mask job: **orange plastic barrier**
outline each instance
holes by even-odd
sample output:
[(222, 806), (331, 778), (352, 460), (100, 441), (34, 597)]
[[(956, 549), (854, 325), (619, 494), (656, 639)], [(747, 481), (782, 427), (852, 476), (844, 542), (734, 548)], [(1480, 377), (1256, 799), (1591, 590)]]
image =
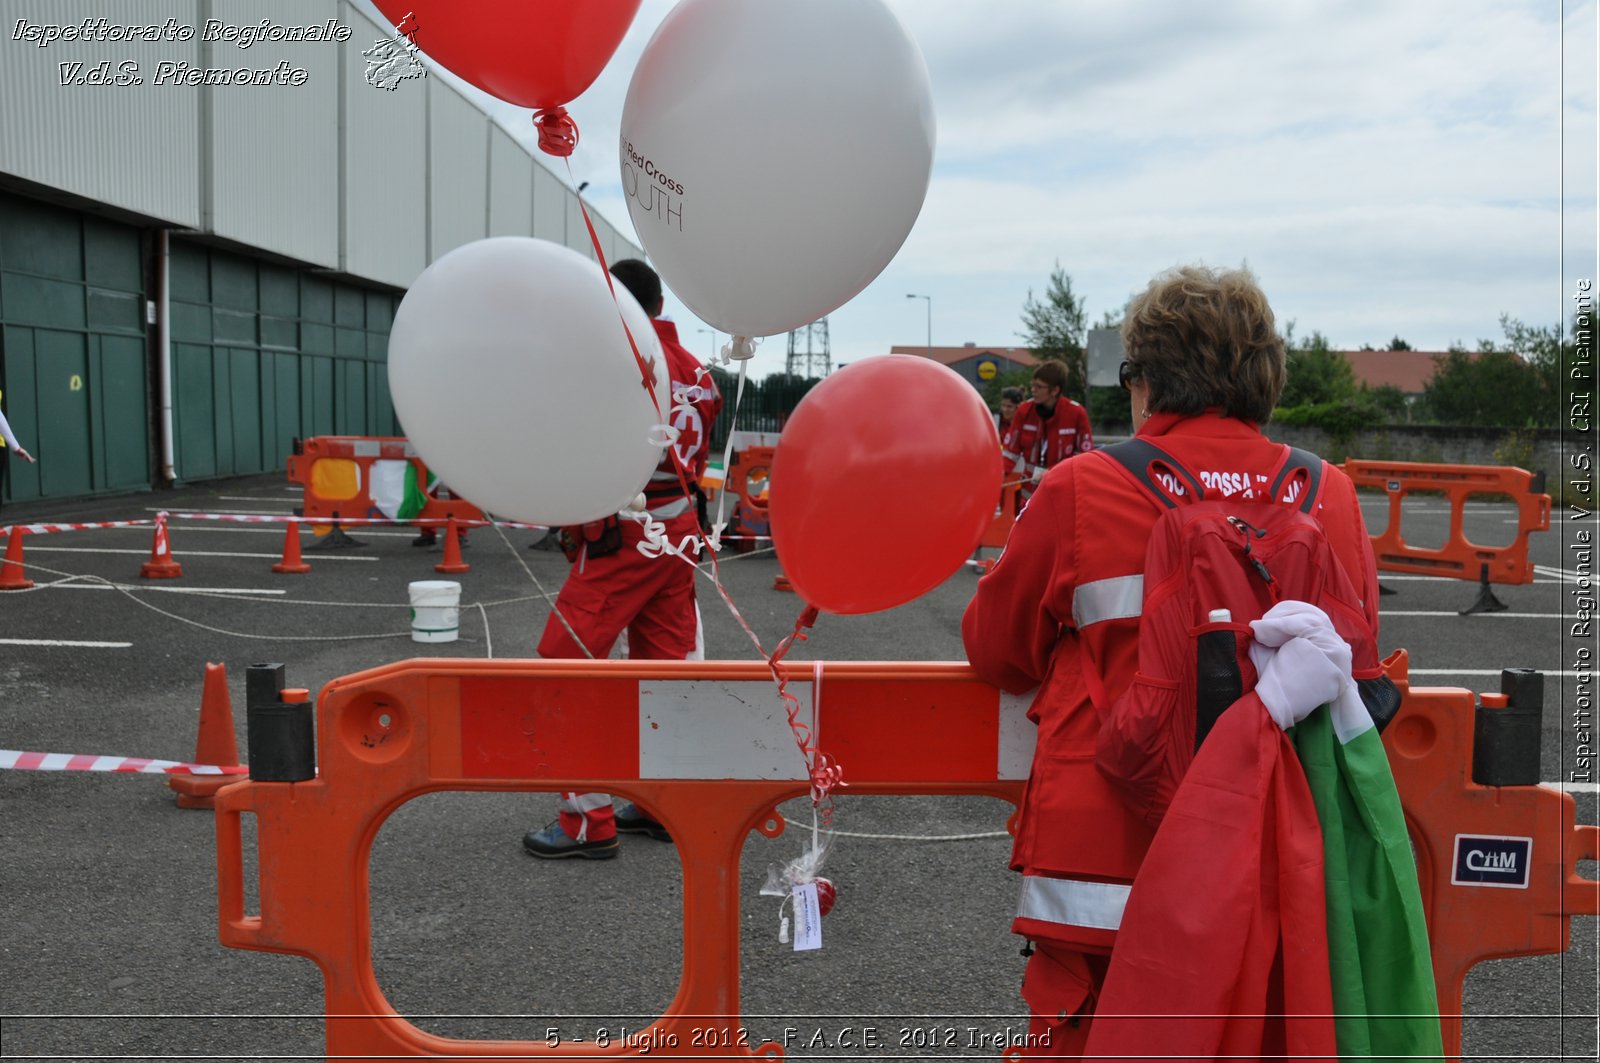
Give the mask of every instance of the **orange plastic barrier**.
[[(1551, 497), (1542, 491), (1542, 478), (1519, 468), (1373, 461), (1348, 459), (1342, 467), (1358, 487), (1382, 488), (1389, 496), (1388, 525), (1383, 533), (1372, 537), (1379, 570), (1435, 575), (1502, 584), (1531, 584), (1534, 573), (1528, 554), (1528, 537), (1532, 532), (1549, 530)], [(1468, 496), (1475, 495), (1509, 495), (1518, 505), (1518, 529), (1511, 545), (1486, 548), (1469, 542), (1463, 532), (1463, 507)], [(1401, 505), (1405, 494), (1421, 490), (1444, 493), (1451, 505), (1451, 525), (1446, 543), (1440, 549), (1423, 549), (1407, 545), (1401, 531)]]
[[(703, 662), (411, 660), (337, 679), (323, 691), (317, 719), (318, 776), (306, 782), (243, 782), (217, 794), (220, 938), (228, 946), (301, 955), (316, 961), (326, 980), (326, 1041), (328, 1058), (464, 1058), (502, 1061), (581, 1056), (783, 1056), (776, 1042), (744, 1047), (739, 1022), (741, 900), (738, 864), (749, 831), (776, 837), (785, 827), (776, 805), (809, 792), (804, 769), (763, 663)], [(610, 792), (643, 802), (669, 827), (682, 859), (684, 908), (682, 981), (666, 1013), (629, 1047), (440, 1039), (395, 1013), (375, 980), (370, 957), (368, 850), (383, 819), (403, 801), (437, 790), (504, 791), (565, 790)], [(1576, 861), (1595, 857), (1597, 828), (1576, 826), (1572, 798), (1538, 786), (1484, 787), (1470, 781), (1474, 699), (1468, 690), (1411, 690), (1388, 741), (1418, 855), (1443, 1013), (1459, 1013), (1462, 975), (1481, 959), (1564, 951), (1571, 914), (1600, 914), (1600, 884), (1576, 877)], [(846, 768), (850, 794), (981, 794), (1019, 801), (1034, 742), (1024, 699), (1003, 695), (961, 663), (785, 665), (792, 692), (810, 705), (814, 675), (825, 689), (815, 731), (822, 749)], [(1495, 888), (1452, 881), (1452, 856), (1472, 838), (1526, 839), (1525, 888)], [(241, 815), (255, 815), (260, 913), (244, 911)], [(1459, 1054), (1460, 1020), (1445, 1019), (1447, 1050)], [(1085, 763), (1085, 784), (1106, 792)]]
[(994, 517), (979, 543), (979, 547), (1003, 548), (1017, 516), (1020, 481), (1009, 481), (1002, 484), (1000, 500)]
[[(303, 516), (330, 520), (386, 517), (374, 494), (374, 466), (380, 462), (408, 462), (415, 470), (417, 484), (426, 485), (429, 476), (425, 465), (404, 437), (371, 437), (325, 436), (301, 440), (288, 460), (288, 480), (303, 485)], [(451, 517), (463, 520), (483, 520), (484, 513), (472, 503), (458, 497), (440, 498), (430, 493), (423, 509), (413, 520), (442, 522)]]
[[(736, 536), (770, 536), (771, 530), (768, 508), (768, 493), (775, 447), (749, 447), (734, 454), (726, 474), (725, 487), (736, 501), (730, 534)], [(747, 553), (758, 545), (751, 538), (730, 540), (731, 548), (740, 553)]]

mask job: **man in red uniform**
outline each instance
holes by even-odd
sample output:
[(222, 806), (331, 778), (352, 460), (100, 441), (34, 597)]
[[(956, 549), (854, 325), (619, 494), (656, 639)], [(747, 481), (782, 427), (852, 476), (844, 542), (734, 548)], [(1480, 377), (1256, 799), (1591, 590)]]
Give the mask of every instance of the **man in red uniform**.
[(1002, 455), (1014, 463), (1009, 467), (1022, 476), (1021, 499), (1027, 501), (1046, 471), (1072, 455), (1093, 449), (1091, 426), (1086, 408), (1063, 395), (1067, 380), (1066, 365), (1054, 359), (1042, 362), (1033, 372), (1031, 387), (1033, 397), (1022, 403), (1013, 420), (1009, 446)]
[[(1021, 989), (1035, 1019), (1029, 1031), (1050, 1042), (1044, 1054), (1072, 1055), (1081, 1048), (1131, 882), (1154, 831), (1127, 808), (1094, 764), (1102, 715), (1134, 678), (1146, 542), (1160, 512), (1157, 503), (1113, 462), (1091, 455), (1050, 468), (1012, 529), (1005, 551), (979, 585), (962, 623), (968, 659), (983, 678), (1014, 694), (1036, 690), (1028, 715), (1039, 725), (1034, 759), (1019, 815), (1011, 865), (1025, 876), (1014, 931), (1036, 942)], [(1284, 386), (1284, 349), (1265, 298), (1248, 273), (1187, 268), (1157, 279), (1131, 306), (1124, 324), (1125, 372), (1136, 430), (1225, 497), (1260, 497), (1286, 450), (1260, 433)], [(1317, 518), (1359, 596), (1374, 634), (1377, 630), (1376, 566), (1354, 488), (1339, 469), (1324, 464)]]
[[(562, 588), (537, 648), (543, 658), (607, 658), (619, 636), (624, 636), (627, 656), (632, 659), (666, 660), (703, 659), (704, 652), (695, 594), (695, 568), (676, 556), (644, 557), (636, 547), (645, 540), (642, 522), (624, 517), (620, 521), (621, 548), (599, 557), (581, 556)], [(674, 544), (701, 534), (694, 498), (684, 490), (684, 480), (694, 490), (707, 464), (712, 429), (722, 406), (720, 392), (700, 362), (679, 343), (675, 323), (660, 317), (664, 302), (659, 276), (645, 262), (629, 259), (615, 262), (610, 270), (649, 314), (668, 363), (672, 397), (662, 396), (663, 413), (678, 435), (645, 488), (647, 515), (665, 525), (665, 539)], [(562, 794), (558, 819), (539, 831), (529, 831), (522, 842), (530, 854), (546, 858), (579, 857), (603, 860), (617, 855), (619, 830), (669, 839), (664, 827), (629, 803), (614, 811), (610, 794)]]

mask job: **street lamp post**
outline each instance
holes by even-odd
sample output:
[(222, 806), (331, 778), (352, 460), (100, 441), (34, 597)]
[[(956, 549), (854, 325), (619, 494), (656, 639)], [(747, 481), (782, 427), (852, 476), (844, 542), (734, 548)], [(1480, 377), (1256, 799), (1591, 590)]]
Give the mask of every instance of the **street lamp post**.
[(932, 359), (931, 324), (931, 295), (925, 295), (908, 293), (905, 298), (912, 299), (921, 299), (926, 301), (927, 307), (927, 353), (929, 358)]
[(700, 328), (696, 331), (703, 333), (709, 333), (711, 338), (710, 355), (711, 360), (715, 362), (716, 356), (717, 336), (718, 334), (716, 330), (704, 328)]

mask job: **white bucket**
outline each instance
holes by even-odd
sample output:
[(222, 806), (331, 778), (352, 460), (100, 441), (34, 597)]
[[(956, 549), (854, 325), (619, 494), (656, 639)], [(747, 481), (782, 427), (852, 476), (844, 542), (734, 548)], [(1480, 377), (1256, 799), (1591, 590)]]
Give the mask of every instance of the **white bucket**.
[(441, 643), (457, 641), (459, 632), (459, 604), (461, 585), (453, 581), (417, 581), (409, 584), (413, 641), (424, 643)]

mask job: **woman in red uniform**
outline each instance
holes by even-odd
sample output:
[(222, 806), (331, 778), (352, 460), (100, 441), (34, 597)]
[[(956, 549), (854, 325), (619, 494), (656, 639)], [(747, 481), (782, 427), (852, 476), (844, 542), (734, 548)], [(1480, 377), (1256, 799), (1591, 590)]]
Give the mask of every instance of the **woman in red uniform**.
[[(1091, 451), (1050, 468), (1015, 524), (1001, 559), (981, 581), (962, 622), (967, 657), (982, 677), (1014, 694), (1036, 690), (1029, 714), (1038, 726), (1036, 750), (1018, 821), (1011, 866), (1025, 875), (1015, 930), (1035, 943), (1022, 986), (1042, 1052), (1071, 1056), (1084, 1040), (1128, 887), (1152, 835), (1152, 828), (1127, 810), (1094, 765), (1102, 713), (1131, 683), (1135, 668), (1145, 546), (1162, 509), (1115, 462)], [(1286, 450), (1261, 434), (1285, 383), (1285, 349), (1266, 298), (1249, 272), (1183, 267), (1158, 277), (1131, 304), (1122, 329), (1126, 358), (1122, 371), (1138, 437), (1152, 441), (1223, 497), (1260, 498)], [(1339, 469), (1324, 464), (1317, 519), (1358, 594), (1375, 638), (1377, 627), (1376, 567), (1354, 488)]]

